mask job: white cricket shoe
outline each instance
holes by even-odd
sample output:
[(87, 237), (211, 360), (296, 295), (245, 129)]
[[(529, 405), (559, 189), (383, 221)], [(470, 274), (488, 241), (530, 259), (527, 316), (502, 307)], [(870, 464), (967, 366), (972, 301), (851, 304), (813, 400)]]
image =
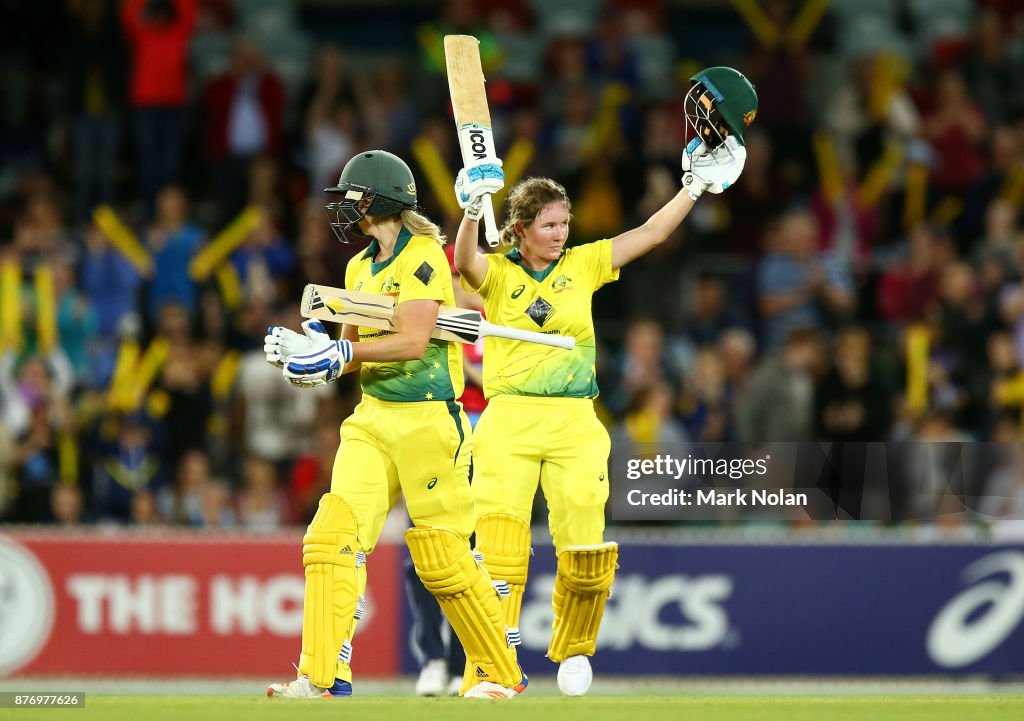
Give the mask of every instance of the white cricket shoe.
[(281, 683), (274, 683), (267, 687), (267, 697), (273, 697), (300, 698), (316, 698), (320, 697), (324, 690), (312, 683), (307, 675), (303, 675), (292, 681)]
[(337, 680), (331, 688), (324, 688), (314, 685), (307, 675), (302, 675), (293, 681), (273, 684), (267, 687), (266, 692), (267, 697), (296, 698), (329, 698), (348, 697), (352, 696), (352, 687), (350, 682)]
[(496, 683), (487, 681), (481, 682), (472, 687), (464, 694), (463, 698), (482, 699), (503, 699), (512, 698), (524, 692), (528, 685), (528, 678), (524, 675), (519, 684), (513, 687), (506, 687)]
[(584, 696), (590, 688), (593, 678), (593, 673), (587, 656), (577, 655), (568, 658), (561, 662), (557, 675), (558, 686), (563, 695), (570, 696)]
[(415, 686), (415, 695), (422, 697), (434, 697), (446, 695), (449, 679), (446, 662), (442, 659), (436, 659), (427, 662), (422, 668)]

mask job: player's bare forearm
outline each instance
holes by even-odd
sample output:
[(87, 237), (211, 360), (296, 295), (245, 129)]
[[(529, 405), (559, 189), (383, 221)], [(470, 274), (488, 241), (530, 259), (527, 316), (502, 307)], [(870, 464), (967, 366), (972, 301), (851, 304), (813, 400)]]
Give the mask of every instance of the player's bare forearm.
[(439, 302), (430, 300), (416, 300), (402, 303), (396, 307), (397, 331), (373, 342), (353, 343), (353, 361), (391, 362), (421, 359), (424, 354), (437, 320)]
[(667, 239), (672, 232), (676, 230), (691, 210), (695, 202), (684, 188), (678, 192), (672, 199), (656, 212), (642, 225), (615, 237), (612, 242), (612, 269), (620, 268), (646, 253)]
[(473, 289), (478, 289), (483, 282), (487, 271), (487, 263), (483, 256), (477, 251), (479, 232), (479, 222), (464, 216), (461, 223), (456, 236), (454, 259), (457, 270), (467, 281)]
[(396, 332), (377, 341), (371, 342), (361, 342), (353, 345), (353, 363), (366, 361), (371, 362), (395, 362), (419, 359), (423, 357), (427, 344), (419, 342), (418, 338), (411, 332)]

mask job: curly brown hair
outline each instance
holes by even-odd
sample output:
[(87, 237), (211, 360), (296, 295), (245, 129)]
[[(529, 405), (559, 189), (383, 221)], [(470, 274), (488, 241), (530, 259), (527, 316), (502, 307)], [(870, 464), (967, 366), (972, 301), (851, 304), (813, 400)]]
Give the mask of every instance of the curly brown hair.
[(524, 228), (531, 226), (544, 207), (551, 202), (562, 202), (571, 215), (571, 203), (563, 186), (555, 181), (547, 178), (531, 177), (521, 181), (513, 187), (508, 196), (506, 221), (500, 232), (500, 243), (518, 246), (520, 238), (515, 229), (518, 223)]

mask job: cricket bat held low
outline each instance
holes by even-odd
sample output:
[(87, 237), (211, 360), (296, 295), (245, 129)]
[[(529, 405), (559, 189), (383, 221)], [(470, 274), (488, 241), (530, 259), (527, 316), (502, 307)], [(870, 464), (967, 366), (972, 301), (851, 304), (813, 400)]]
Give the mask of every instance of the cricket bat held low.
[[(307, 284), (304, 290), (301, 303), (301, 316), (308, 318), (393, 331), (398, 331), (394, 308), (394, 297), (348, 290), (315, 284)], [(441, 340), (471, 344), (482, 337), (489, 336), (529, 342), (572, 350), (575, 346), (575, 337), (552, 335), (488, 323), (478, 311), (442, 305), (431, 337)]]

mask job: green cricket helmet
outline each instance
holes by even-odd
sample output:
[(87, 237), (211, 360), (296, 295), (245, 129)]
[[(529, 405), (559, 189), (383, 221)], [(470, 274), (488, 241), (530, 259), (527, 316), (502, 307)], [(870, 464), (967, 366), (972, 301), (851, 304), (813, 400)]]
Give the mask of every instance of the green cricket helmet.
[(356, 224), (365, 216), (386, 217), (399, 214), (402, 210), (415, 208), (417, 199), (415, 180), (409, 167), (402, 159), (391, 153), (381, 150), (372, 150), (359, 153), (349, 160), (343, 169), (336, 187), (324, 188), (325, 192), (342, 195), (341, 200), (326, 204), (332, 228), (343, 243), (351, 242), (360, 236)]
[(686, 120), (687, 152), (692, 154), (702, 140), (707, 150), (714, 150), (730, 134), (734, 135), (740, 144), (744, 143), (743, 135), (745, 130), (755, 119), (758, 107), (757, 95), (753, 85), (743, 74), (730, 67), (717, 66), (701, 70), (690, 78), (691, 86), (684, 100), (684, 112)]

